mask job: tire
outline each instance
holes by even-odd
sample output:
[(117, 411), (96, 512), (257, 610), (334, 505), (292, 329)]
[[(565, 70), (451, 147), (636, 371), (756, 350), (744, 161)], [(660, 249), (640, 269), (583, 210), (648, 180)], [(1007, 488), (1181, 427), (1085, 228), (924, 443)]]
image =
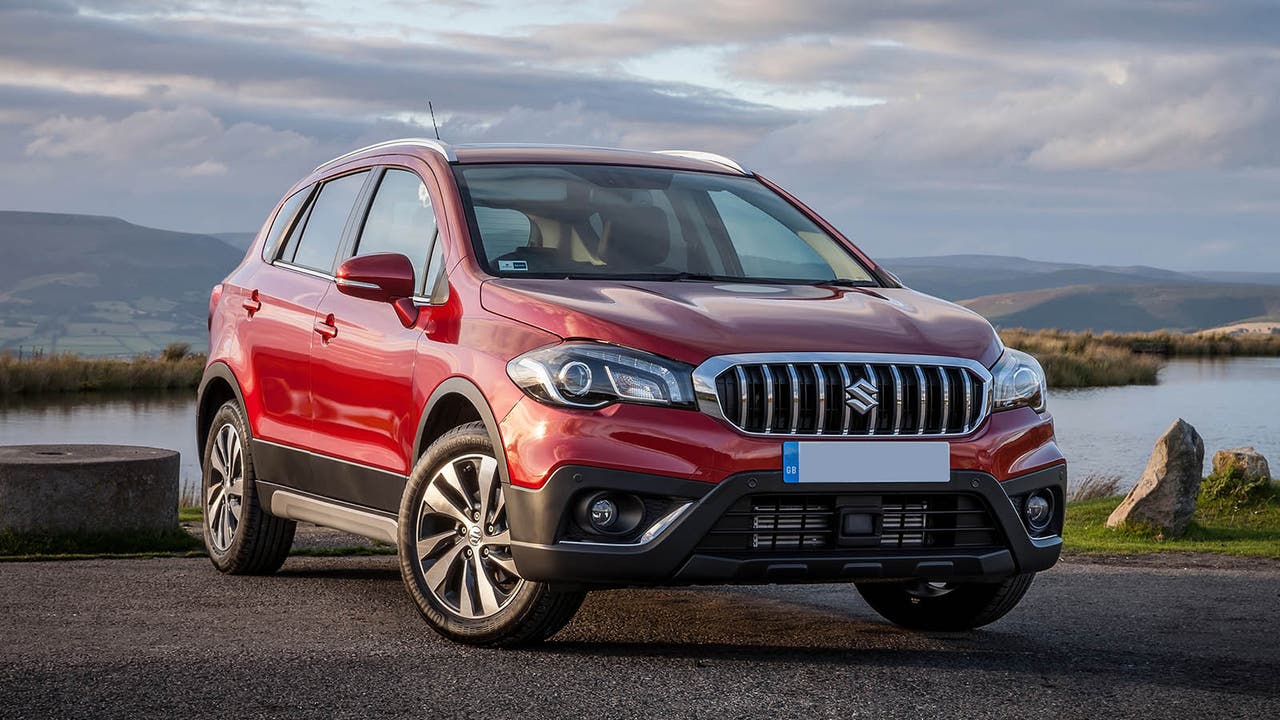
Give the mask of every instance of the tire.
[(445, 638), (472, 645), (508, 647), (542, 642), (569, 623), (584, 599), (585, 592), (552, 590), (547, 584), (521, 580), (510, 556), (510, 533), (494, 447), (483, 424), (476, 422), (454, 428), (432, 443), (416, 465), (407, 484), (399, 512), (399, 560), (406, 589), (425, 620)]
[(1029, 573), (1012, 577), (997, 583), (971, 583), (943, 584), (915, 581), (908, 583), (859, 583), (857, 589), (870, 606), (890, 622), (909, 629), (933, 631), (958, 631), (969, 630), (989, 624), (1001, 618), (1015, 607), (1031, 586), (1035, 573)]
[(291, 548), (297, 523), (272, 516), (260, 507), (251, 448), (251, 435), (242, 411), (233, 400), (220, 407), (213, 419), (207, 440), (202, 465), (202, 484), (201, 488), (204, 544), (210, 560), (219, 571), (228, 574), (260, 575), (273, 573), (281, 567)]

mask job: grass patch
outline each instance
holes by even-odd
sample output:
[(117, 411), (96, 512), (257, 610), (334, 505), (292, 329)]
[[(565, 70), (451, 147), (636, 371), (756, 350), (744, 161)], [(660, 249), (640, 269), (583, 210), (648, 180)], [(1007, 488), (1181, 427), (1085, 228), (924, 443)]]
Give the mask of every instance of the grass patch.
[(193, 389), (197, 387), (205, 365), (205, 356), (188, 354), (188, 345), (180, 344), (167, 347), (158, 358), (142, 356), (130, 360), (86, 358), (71, 354), (60, 354), (19, 359), (8, 353), (0, 354), (0, 395), (29, 395), (71, 392)]
[(191, 553), (203, 550), (202, 543), (180, 528), (161, 531), (134, 531), (111, 533), (83, 533), (61, 534), (0, 532), (0, 560), (103, 557), (132, 556), (137, 557)]
[(1143, 554), (1159, 552), (1195, 552), (1280, 559), (1280, 486), (1272, 484), (1265, 495), (1252, 502), (1200, 497), (1195, 515), (1184, 536), (1180, 538), (1165, 538), (1157, 529), (1125, 527), (1111, 529), (1105, 526), (1106, 519), (1121, 501), (1121, 497), (1102, 498), (1067, 504), (1064, 534), (1066, 552), (1085, 554)]
[(179, 508), (178, 517), (179, 522), (199, 522), (203, 519), (201, 507), (184, 506)]

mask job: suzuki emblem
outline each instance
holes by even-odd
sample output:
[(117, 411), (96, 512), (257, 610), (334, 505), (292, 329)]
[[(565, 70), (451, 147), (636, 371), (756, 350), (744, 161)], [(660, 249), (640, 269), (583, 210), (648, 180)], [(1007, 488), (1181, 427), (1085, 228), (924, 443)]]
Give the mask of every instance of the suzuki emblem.
[(878, 389), (866, 378), (862, 378), (845, 387), (846, 405), (862, 414), (866, 413), (878, 405)]

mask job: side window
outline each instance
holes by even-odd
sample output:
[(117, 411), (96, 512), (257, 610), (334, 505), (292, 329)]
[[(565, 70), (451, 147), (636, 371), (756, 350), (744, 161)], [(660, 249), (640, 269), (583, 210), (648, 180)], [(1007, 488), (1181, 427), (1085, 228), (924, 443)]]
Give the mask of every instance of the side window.
[[(286, 248), (286, 253), (281, 259), (303, 267), (330, 273), (350, 213), (368, 175), (367, 170), (330, 181), (321, 186), (318, 196), (313, 203), (300, 238), (293, 248)], [(293, 251), (292, 257), (287, 256), (289, 249)], [(291, 237), (290, 244), (294, 244)]]
[(383, 176), (359, 238), (355, 254), (396, 253), (408, 256), (413, 262), (415, 269), (416, 288), (422, 293), (425, 266), (436, 235), (437, 227), (427, 187), (414, 172), (390, 168)]
[(310, 186), (293, 194), (282, 204), (269, 229), (266, 240), (263, 246), (262, 257), (268, 260), (274, 258), (286, 229), (290, 226), (302, 203), (309, 195), (311, 188)]
[(801, 236), (761, 209), (730, 192), (717, 190), (709, 193), (735, 249), (746, 276), (805, 279), (831, 277), (831, 267)]

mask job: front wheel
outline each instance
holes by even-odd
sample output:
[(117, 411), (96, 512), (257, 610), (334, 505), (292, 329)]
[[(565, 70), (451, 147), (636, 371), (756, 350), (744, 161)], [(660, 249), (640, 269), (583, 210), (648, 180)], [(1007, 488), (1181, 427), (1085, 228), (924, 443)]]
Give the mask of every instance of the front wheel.
[(469, 423), (449, 431), (428, 448), (410, 476), (399, 511), (399, 558), (406, 589), (427, 622), (442, 635), (456, 641), (476, 645), (509, 646), (539, 642), (554, 634), (571, 620), (586, 593), (555, 591), (546, 585), (521, 578), (512, 559), (510, 531), (503, 487), (494, 448), (482, 423)]
[(870, 606), (886, 619), (905, 628), (920, 630), (945, 631), (970, 630), (996, 621), (1013, 609), (1023, 597), (1032, 583), (1034, 572), (1011, 577), (1001, 582), (989, 583), (947, 583), (919, 580), (902, 583), (858, 583), (857, 589)]

